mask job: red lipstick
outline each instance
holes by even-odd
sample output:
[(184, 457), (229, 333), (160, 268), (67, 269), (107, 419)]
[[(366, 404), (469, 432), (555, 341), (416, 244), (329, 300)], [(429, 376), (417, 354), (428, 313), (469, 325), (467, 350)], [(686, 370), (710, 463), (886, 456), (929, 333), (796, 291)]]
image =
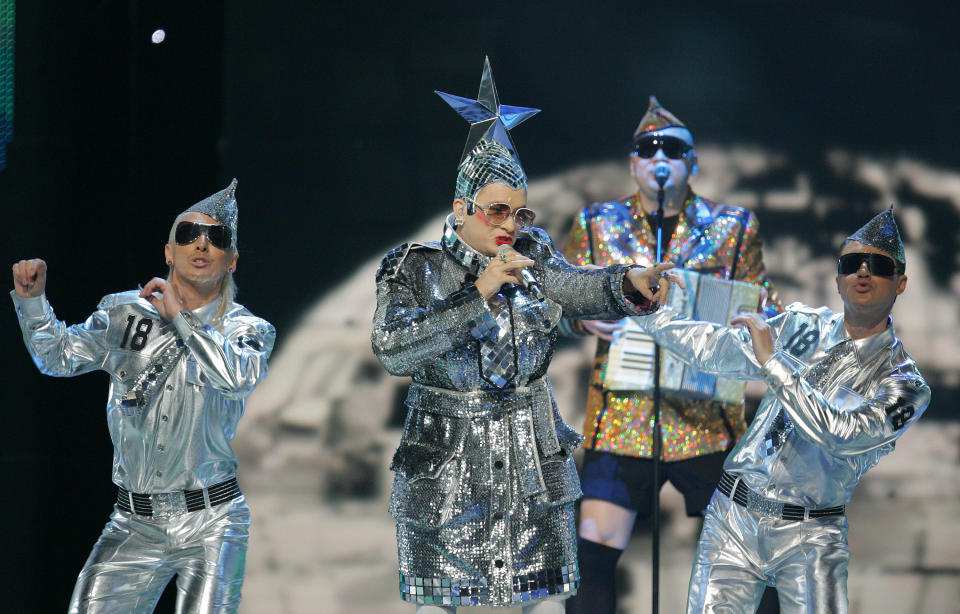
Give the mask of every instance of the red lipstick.
[(509, 236), (498, 236), (494, 239), (498, 245), (511, 245), (513, 242), (513, 237)]

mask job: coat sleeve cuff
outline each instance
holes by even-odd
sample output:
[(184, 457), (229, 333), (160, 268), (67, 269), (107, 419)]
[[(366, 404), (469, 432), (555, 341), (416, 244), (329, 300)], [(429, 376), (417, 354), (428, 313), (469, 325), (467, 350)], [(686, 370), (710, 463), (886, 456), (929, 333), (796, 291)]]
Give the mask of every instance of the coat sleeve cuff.
[(796, 366), (780, 352), (776, 352), (762, 365), (761, 374), (765, 382), (772, 387), (781, 387), (789, 384), (800, 378), (800, 372)]
[(17, 295), (15, 289), (10, 293), (16, 310), (21, 318), (35, 318), (42, 317), (48, 312), (49, 304), (45, 294), (35, 297), (24, 298)]
[(173, 318), (172, 322), (179, 336), (185, 340), (191, 336), (195, 332), (207, 328), (199, 318), (187, 309), (183, 309)]
[(448, 305), (452, 310), (469, 304), (476, 303), (476, 308), (472, 316), (465, 323), (471, 335), (478, 340), (492, 339), (498, 335), (499, 327), (479, 291), (473, 283), (468, 283), (464, 287), (450, 295), (447, 299)]
[(610, 286), (611, 292), (616, 302), (625, 315), (631, 316), (646, 315), (655, 312), (658, 307), (657, 303), (646, 299), (643, 295), (638, 292), (627, 294), (623, 291), (624, 278), (629, 270), (633, 268), (644, 268), (637, 265), (618, 265), (609, 267), (611, 273), (610, 280)]

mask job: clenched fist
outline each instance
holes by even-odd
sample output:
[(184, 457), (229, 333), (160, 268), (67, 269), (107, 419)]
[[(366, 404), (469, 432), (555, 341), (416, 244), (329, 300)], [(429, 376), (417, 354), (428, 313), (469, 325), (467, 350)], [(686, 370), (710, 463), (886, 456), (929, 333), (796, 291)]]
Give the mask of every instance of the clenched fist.
[(16, 263), (12, 266), (12, 270), (16, 294), (20, 297), (25, 298), (30, 298), (42, 295), (45, 291), (47, 266), (44, 260), (40, 259), (32, 259), (28, 260), (22, 260)]

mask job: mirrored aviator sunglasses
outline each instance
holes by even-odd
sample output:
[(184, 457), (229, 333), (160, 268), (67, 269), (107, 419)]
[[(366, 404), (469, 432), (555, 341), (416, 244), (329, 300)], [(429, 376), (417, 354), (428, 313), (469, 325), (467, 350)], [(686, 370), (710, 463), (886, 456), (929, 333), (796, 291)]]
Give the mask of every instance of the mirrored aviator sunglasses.
[(634, 148), (634, 152), (641, 158), (651, 158), (655, 156), (658, 150), (662, 150), (667, 157), (671, 159), (681, 159), (692, 148), (689, 144), (679, 138), (671, 136), (650, 136), (637, 141)]
[(531, 226), (536, 217), (535, 212), (528, 208), (524, 207), (512, 210), (509, 204), (497, 202), (484, 205), (470, 199), (476, 207), (480, 208), (489, 222), (494, 226), (498, 226), (504, 223), (512, 213), (515, 223), (519, 226)]
[(222, 225), (204, 224), (184, 221), (178, 224), (174, 236), (176, 243), (180, 245), (188, 245), (194, 242), (204, 233), (211, 244), (220, 249), (228, 249), (232, 244), (232, 232), (230, 228)]
[(860, 270), (863, 262), (866, 262), (869, 271), (871, 275), (886, 277), (892, 277), (894, 273), (901, 272), (900, 267), (893, 258), (882, 254), (860, 252), (862, 253), (852, 253), (841, 256), (838, 261), (838, 273), (842, 275), (848, 275), (856, 273)]

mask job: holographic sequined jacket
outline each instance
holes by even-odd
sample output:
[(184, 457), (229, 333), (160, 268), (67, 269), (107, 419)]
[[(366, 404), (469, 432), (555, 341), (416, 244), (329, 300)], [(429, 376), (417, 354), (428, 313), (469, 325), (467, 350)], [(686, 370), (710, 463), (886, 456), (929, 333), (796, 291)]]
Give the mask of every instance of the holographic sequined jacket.
[[(673, 235), (664, 251), (663, 259), (684, 268), (724, 278), (754, 283), (767, 288), (770, 316), (779, 311), (779, 300), (766, 275), (762, 260), (762, 247), (756, 216), (746, 209), (718, 204), (690, 191)], [(570, 262), (580, 265), (639, 264), (647, 267), (655, 261), (655, 236), (636, 197), (623, 200), (593, 204), (580, 212), (574, 220), (564, 252)], [(652, 395), (644, 391), (610, 391), (603, 387), (603, 374), (606, 367), (609, 343), (598, 339), (598, 347), (589, 384), (586, 416), (583, 429), (586, 438), (585, 447), (626, 456), (649, 458), (652, 453), (653, 410)], [(743, 403), (731, 404), (677, 397), (666, 393), (661, 403), (664, 460), (675, 461), (727, 450), (746, 430)]]
[(148, 301), (138, 298), (137, 290), (105, 296), (94, 313), (82, 324), (68, 326), (57, 319), (45, 296), (24, 299), (11, 292), (28, 351), (39, 369), (50, 376), (73, 376), (101, 369), (110, 375), (106, 418), (114, 447), (113, 482), (133, 493), (157, 493), (205, 488), (235, 476), (238, 463), (230, 445), (245, 405), (245, 398), (267, 374), (267, 361), (275, 341), (274, 327), (233, 302), (217, 325), (208, 325), (222, 298), (189, 312), (185, 310), (166, 323)]
[[(406, 244), (385, 255), (377, 275), (377, 307), (372, 334), (373, 349), (389, 373), (413, 378), (406, 401), (408, 412), (401, 441), (391, 467), (395, 472), (390, 511), (397, 521), (401, 598), (418, 604), (512, 606), (576, 590), (578, 578), (572, 503), (581, 495), (572, 453), (583, 438), (563, 422), (558, 413), (546, 374), (558, 335), (556, 325), (564, 312), (579, 317), (620, 317), (641, 312), (621, 291), (627, 265), (589, 271), (568, 264), (543, 231), (533, 227), (521, 233), (513, 248), (536, 262), (532, 269), (546, 296), (542, 301), (522, 287), (507, 285), (491, 301), (485, 301), (473, 284), (490, 260), (466, 246), (447, 223), (442, 243)], [(485, 349), (508, 340), (507, 365), (485, 361)]]
[(755, 357), (749, 331), (674, 318), (678, 315), (669, 308), (642, 320), (642, 327), (660, 343), (703, 371), (747, 381), (763, 379), (769, 388), (749, 429), (725, 461), (725, 470), (737, 476), (766, 499), (813, 509), (847, 504), (860, 478), (894, 447), (895, 440), (922, 415), (930, 400), (930, 390), (890, 324), (884, 331), (853, 341), (845, 329), (843, 314), (793, 303), (783, 313), (767, 321), (773, 333), (776, 353), (762, 366)]

